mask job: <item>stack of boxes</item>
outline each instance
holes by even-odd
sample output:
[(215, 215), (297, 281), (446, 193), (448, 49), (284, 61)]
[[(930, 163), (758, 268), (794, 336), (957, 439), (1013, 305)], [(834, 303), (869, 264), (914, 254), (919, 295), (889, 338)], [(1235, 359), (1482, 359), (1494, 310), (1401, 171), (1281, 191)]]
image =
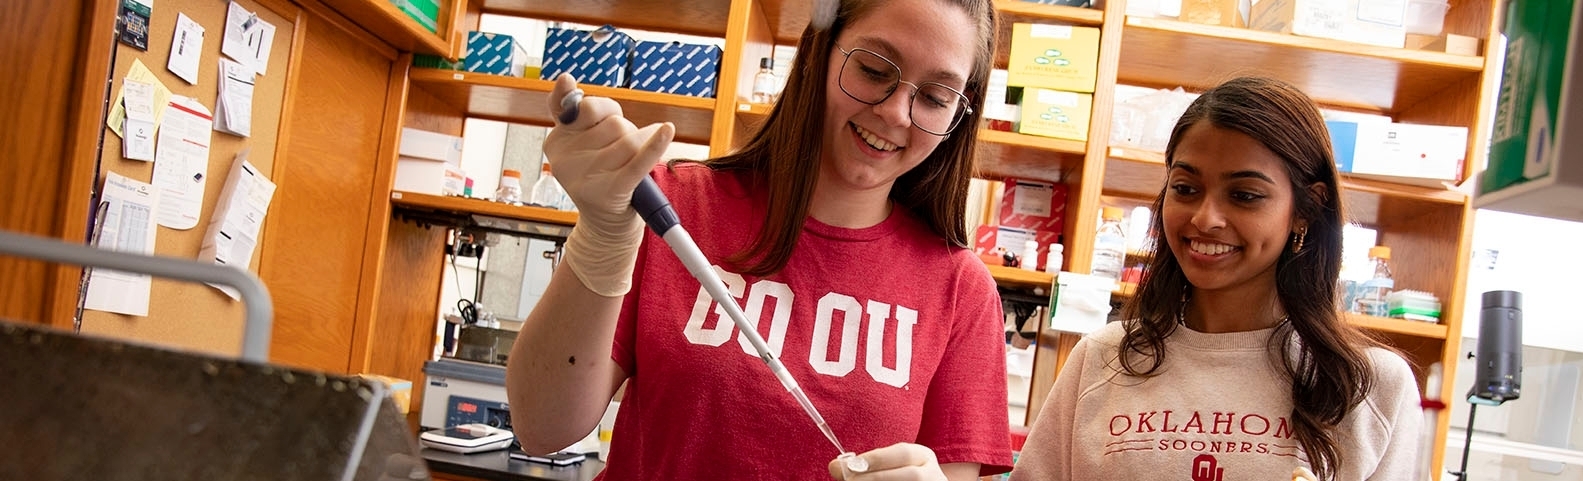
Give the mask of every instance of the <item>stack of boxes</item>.
[(1011, 97), (1019, 97), (1016, 91), (1020, 87), (1020, 115), (1014, 128), (1018, 133), (1082, 141), (1086, 141), (1097, 74), (1099, 32), (1098, 28), (1019, 23), (1014, 25), (1009, 56), (1007, 85)]
[(393, 190), (434, 195), (462, 195), (465, 187), (465, 174), (460, 168), (463, 138), (410, 128), (403, 128), (399, 144), (399, 156)]

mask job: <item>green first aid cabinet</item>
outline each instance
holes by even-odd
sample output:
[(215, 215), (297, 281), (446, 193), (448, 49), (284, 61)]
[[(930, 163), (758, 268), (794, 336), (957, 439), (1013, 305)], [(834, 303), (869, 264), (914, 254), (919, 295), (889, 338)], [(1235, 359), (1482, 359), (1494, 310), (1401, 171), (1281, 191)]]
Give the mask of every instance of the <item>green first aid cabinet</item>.
[(1491, 131), (1489, 164), (1479, 180), (1474, 207), (1583, 222), (1583, 145), (1583, 85), (1575, 58), (1581, 52), (1579, 21), (1583, 3), (1578, 0), (1513, 0), (1508, 5), (1505, 29), (1507, 45), (1495, 121)]

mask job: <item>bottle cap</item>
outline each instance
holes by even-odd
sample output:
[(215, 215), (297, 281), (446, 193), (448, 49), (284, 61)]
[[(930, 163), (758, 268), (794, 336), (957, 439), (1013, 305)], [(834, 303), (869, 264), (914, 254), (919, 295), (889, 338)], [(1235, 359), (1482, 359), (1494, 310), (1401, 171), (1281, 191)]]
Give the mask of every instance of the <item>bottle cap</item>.
[(541, 163), (541, 173), (544, 173), (551, 172), (551, 168), (550, 164), (546, 161), (542, 162)]
[(521, 174), (518, 170), (506, 169), (502, 171), (501, 177), (507, 177), (521, 179)]
[(769, 69), (773, 68), (773, 59), (769, 57), (761, 57), (760, 67), (765, 69)]
[(1049, 251), (1058, 253), (1064, 251), (1064, 246), (1059, 243), (1054, 243), (1049, 246)]
[(1102, 218), (1106, 220), (1121, 220), (1124, 216), (1123, 210), (1117, 207), (1107, 206), (1102, 207)]
[(1389, 247), (1385, 246), (1375, 246), (1370, 248), (1368, 255), (1370, 257), (1389, 260), (1391, 257), (1391, 252)]

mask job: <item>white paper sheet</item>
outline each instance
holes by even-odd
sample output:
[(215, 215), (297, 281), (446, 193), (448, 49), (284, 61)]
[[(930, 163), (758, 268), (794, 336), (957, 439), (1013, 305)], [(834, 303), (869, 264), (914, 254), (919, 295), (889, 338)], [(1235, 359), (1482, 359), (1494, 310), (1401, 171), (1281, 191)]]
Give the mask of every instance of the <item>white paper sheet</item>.
[[(154, 221), (160, 191), (149, 184), (126, 178), (112, 172), (107, 175), (100, 200), (109, 204), (101, 223), (98, 246), (103, 249), (147, 255), (154, 254), (157, 227)], [(92, 271), (83, 308), (146, 317), (150, 298), (151, 276), (128, 273), (99, 268)]]
[(190, 84), (196, 85), (198, 81), (199, 65), (205, 30), (202, 26), (182, 13), (178, 13), (178, 17), (172, 40), (171, 51), (166, 68)]
[(248, 67), (259, 75), (265, 75), (276, 27), (235, 2), (231, 2), (228, 9), (221, 52)]
[[(276, 186), (247, 160), (248, 150), (237, 153), (234, 165), (222, 188), (213, 218), (204, 237), (199, 256), (200, 261), (211, 262), (247, 270), (270, 202)], [(210, 284), (234, 299), (239, 299), (238, 293), (230, 287)]]
[(190, 229), (198, 224), (204, 194), (211, 134), (212, 116), (207, 108), (195, 99), (177, 96), (170, 103), (164, 126), (158, 133), (158, 144), (152, 182), (161, 192), (158, 225), (180, 230)]
[(250, 136), (251, 111), (255, 74), (243, 64), (222, 58), (220, 62), (220, 80), (216, 103), (214, 128), (219, 131), (245, 137)]
[(124, 125), (123, 157), (133, 160), (154, 161), (156, 126), (154, 122), (154, 88), (152, 84), (131, 79), (125, 79), (122, 87), (124, 109), (126, 114)]

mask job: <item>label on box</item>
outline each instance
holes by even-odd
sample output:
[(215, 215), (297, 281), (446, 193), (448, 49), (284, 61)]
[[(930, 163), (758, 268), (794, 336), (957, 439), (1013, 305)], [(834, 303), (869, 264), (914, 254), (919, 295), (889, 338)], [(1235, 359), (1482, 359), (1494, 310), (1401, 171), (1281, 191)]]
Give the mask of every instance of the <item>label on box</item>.
[(1019, 23), (1014, 24), (1008, 60), (1008, 86), (1035, 87), (1081, 92), (1093, 92), (1097, 76), (1098, 45), (1100, 33), (1097, 28)]
[(1012, 178), (1004, 180), (1005, 188), (1001, 201), (999, 219), (999, 225), (1015, 228), (1046, 232), (1057, 236), (1062, 232), (1064, 221), (1066, 197), (1066, 185)]
[(1010, 187), (1017, 191), (1012, 194), (1013, 199), (1013, 215), (1032, 216), (1044, 218), (1051, 216), (1051, 202), (1053, 194), (1053, 186), (1048, 184), (1018, 181)]

